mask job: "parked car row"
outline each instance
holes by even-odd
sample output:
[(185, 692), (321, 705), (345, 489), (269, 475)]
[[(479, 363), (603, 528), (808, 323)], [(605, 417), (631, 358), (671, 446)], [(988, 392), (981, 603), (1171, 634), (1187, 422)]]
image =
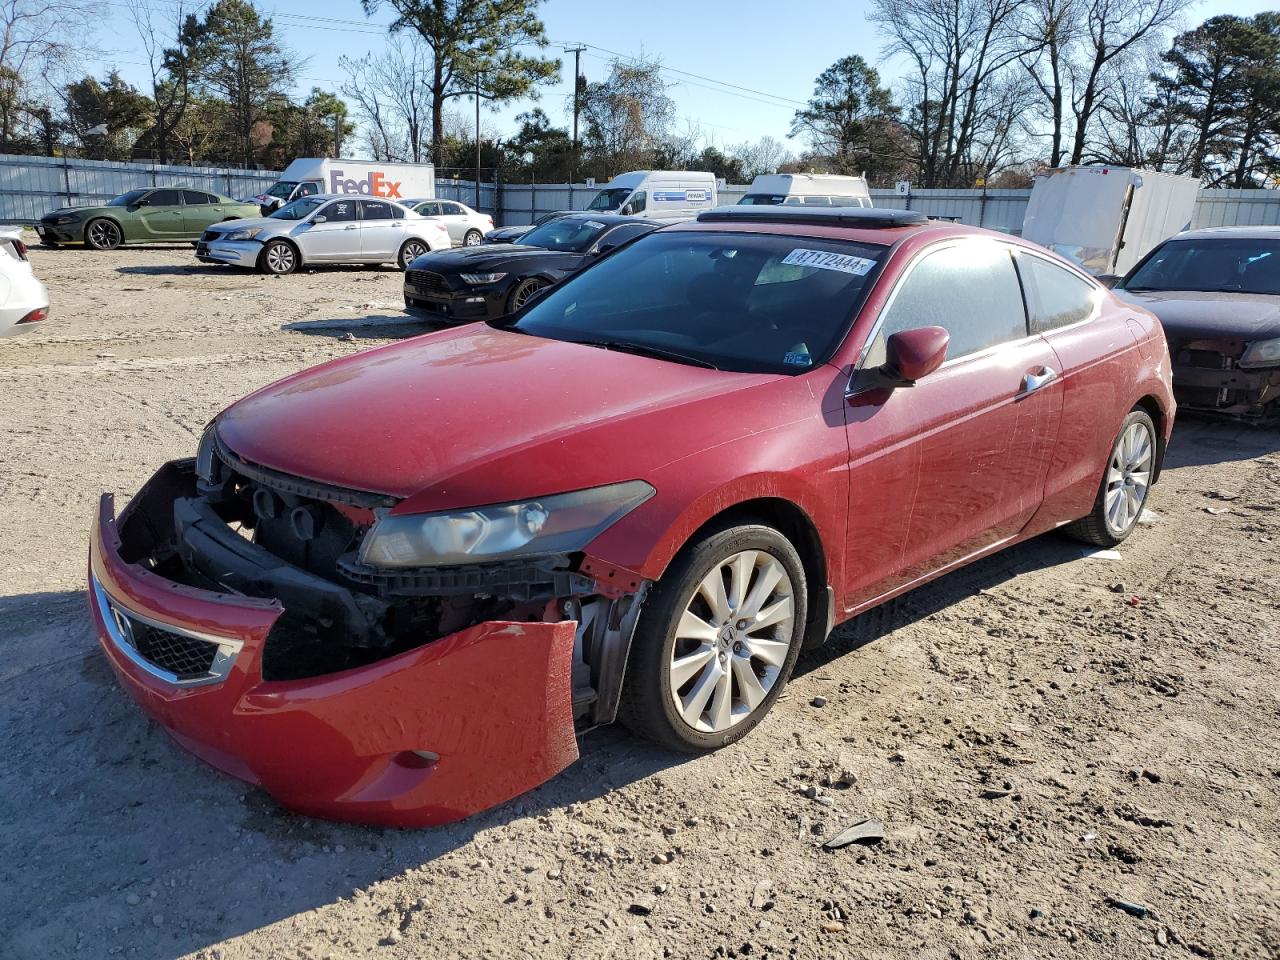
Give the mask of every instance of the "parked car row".
[[(549, 220), (516, 247), (425, 253), (409, 272), (439, 265), (453, 304), (475, 298), (487, 322), (450, 327), (300, 371), (229, 406), (208, 425), (192, 458), (165, 464), (118, 515), (105, 494), (91, 536), (88, 591), (100, 644), (125, 689), (193, 754), (309, 815), (405, 826), (450, 822), (541, 784), (576, 759), (578, 732), (616, 720), (674, 751), (711, 751), (747, 736), (778, 700), (802, 650), (822, 644), (838, 623), (975, 559), (1055, 528), (1102, 547), (1131, 536), (1160, 472), (1176, 411), (1164, 334), (1154, 316), (1033, 243), (903, 211), (781, 204), (720, 208), (665, 226), (593, 211)], [(553, 262), (565, 275), (516, 305), (474, 290), (510, 285)]]

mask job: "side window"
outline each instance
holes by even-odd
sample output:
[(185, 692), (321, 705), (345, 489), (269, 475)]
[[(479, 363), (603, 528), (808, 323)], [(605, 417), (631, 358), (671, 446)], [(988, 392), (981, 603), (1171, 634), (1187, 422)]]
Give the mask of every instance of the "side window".
[(362, 200), (361, 205), (362, 209), (361, 218), (366, 221), (395, 219), (391, 204), (383, 201)]
[(336, 200), (321, 208), (318, 213), (324, 216), (330, 222), (338, 222), (352, 221), (356, 220), (355, 200)]
[(616, 228), (606, 234), (599, 242), (611, 246), (616, 246), (626, 243), (638, 236), (649, 232), (654, 228), (649, 224), (627, 224)]
[(217, 203), (217, 198), (211, 195), (199, 191), (189, 190), (182, 190), (184, 205), (202, 205)]
[(1067, 269), (1035, 255), (1020, 253), (1018, 257), (1018, 267), (1027, 286), (1030, 311), (1030, 328), (1033, 333), (1043, 333), (1087, 319), (1095, 311), (1101, 292), (1092, 284)]
[(884, 343), (892, 333), (924, 326), (943, 326), (950, 334), (947, 360), (974, 353), (995, 345), (1027, 337), (1027, 322), (1021, 289), (1010, 249), (1002, 243), (974, 239), (925, 253), (900, 284), (886, 310), (880, 331), (865, 364), (872, 365), (884, 362)]
[(174, 189), (161, 189), (152, 191), (147, 198), (149, 206), (170, 206), (179, 205), (183, 202), (180, 197), (181, 191)]
[(803, 204), (807, 206), (828, 206), (832, 205), (831, 198), (827, 196), (807, 196), (803, 198)]
[(625, 215), (636, 214), (646, 209), (647, 195), (644, 190), (634, 193), (620, 212)]
[(464, 212), (458, 204), (449, 202), (442, 202), (440, 205), (442, 209), (442, 214), (449, 216), (462, 216)]
[(300, 198), (315, 195), (319, 193), (319, 186), (316, 182), (306, 181), (301, 183), (297, 191), (296, 198)]
[(439, 216), (442, 212), (442, 204), (438, 202), (433, 201), (419, 205), (418, 212), (424, 216)]

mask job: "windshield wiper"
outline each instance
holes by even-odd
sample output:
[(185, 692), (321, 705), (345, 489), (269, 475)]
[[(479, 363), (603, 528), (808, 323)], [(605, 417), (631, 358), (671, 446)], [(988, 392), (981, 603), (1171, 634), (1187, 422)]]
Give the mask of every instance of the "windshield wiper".
[(604, 340), (570, 340), (569, 342), (637, 355), (654, 357), (697, 366), (718, 371), (719, 367), (707, 360), (687, 354), (661, 347), (622, 341)]

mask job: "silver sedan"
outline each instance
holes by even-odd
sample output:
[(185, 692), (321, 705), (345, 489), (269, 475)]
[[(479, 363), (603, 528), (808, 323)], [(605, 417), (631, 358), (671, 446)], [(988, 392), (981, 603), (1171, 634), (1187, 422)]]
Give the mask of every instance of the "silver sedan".
[(305, 265), (324, 263), (396, 263), (403, 269), (418, 255), (451, 247), (448, 231), (440, 222), (423, 217), (403, 205), (386, 200), (345, 195), (316, 195), (293, 201), (268, 217), (230, 221), (213, 225), (202, 234), (195, 253), (201, 261), (255, 268), (269, 274), (287, 274)]
[(477, 211), (457, 201), (433, 199), (408, 199), (402, 203), (422, 215), (436, 220), (444, 224), (448, 230), (454, 245), (477, 246), (482, 242), (484, 235), (494, 229), (492, 217)]

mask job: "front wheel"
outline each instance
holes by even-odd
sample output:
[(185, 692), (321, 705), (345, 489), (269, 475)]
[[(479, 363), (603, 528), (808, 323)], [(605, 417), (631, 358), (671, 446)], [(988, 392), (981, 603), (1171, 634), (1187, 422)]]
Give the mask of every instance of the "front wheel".
[(509, 298), (508, 307), (509, 312), (513, 312), (523, 306), (533, 298), (537, 292), (547, 285), (545, 281), (535, 278), (530, 278), (522, 281), (516, 286)]
[(402, 245), (398, 257), (398, 264), (401, 270), (407, 270), (412, 261), (430, 251), (423, 241), (415, 239), (409, 239)]
[(479, 231), (472, 229), (467, 232), (464, 237), (463, 244), (468, 247), (477, 246), (481, 245), (483, 241), (483, 236)]
[(671, 749), (690, 753), (713, 750), (741, 739), (763, 718), (783, 689), (799, 654), (807, 611), (805, 573), (793, 544), (773, 528), (756, 523), (726, 527), (688, 547), (653, 588), (637, 624), (619, 711), (620, 719), (634, 732)]
[(261, 270), (265, 273), (276, 275), (283, 275), (291, 273), (298, 267), (298, 253), (290, 243), (280, 240), (274, 240), (267, 244), (260, 255), (259, 264)]
[(1103, 547), (1112, 547), (1126, 539), (1136, 526), (1148, 497), (1156, 463), (1157, 437), (1154, 422), (1145, 410), (1137, 407), (1126, 416), (1112, 448), (1094, 505), (1089, 515), (1064, 527), (1064, 532), (1078, 540)]
[(106, 219), (97, 219), (92, 221), (86, 226), (85, 235), (85, 241), (88, 246), (95, 250), (103, 251), (116, 249), (121, 243), (123, 238), (121, 228), (114, 221)]

